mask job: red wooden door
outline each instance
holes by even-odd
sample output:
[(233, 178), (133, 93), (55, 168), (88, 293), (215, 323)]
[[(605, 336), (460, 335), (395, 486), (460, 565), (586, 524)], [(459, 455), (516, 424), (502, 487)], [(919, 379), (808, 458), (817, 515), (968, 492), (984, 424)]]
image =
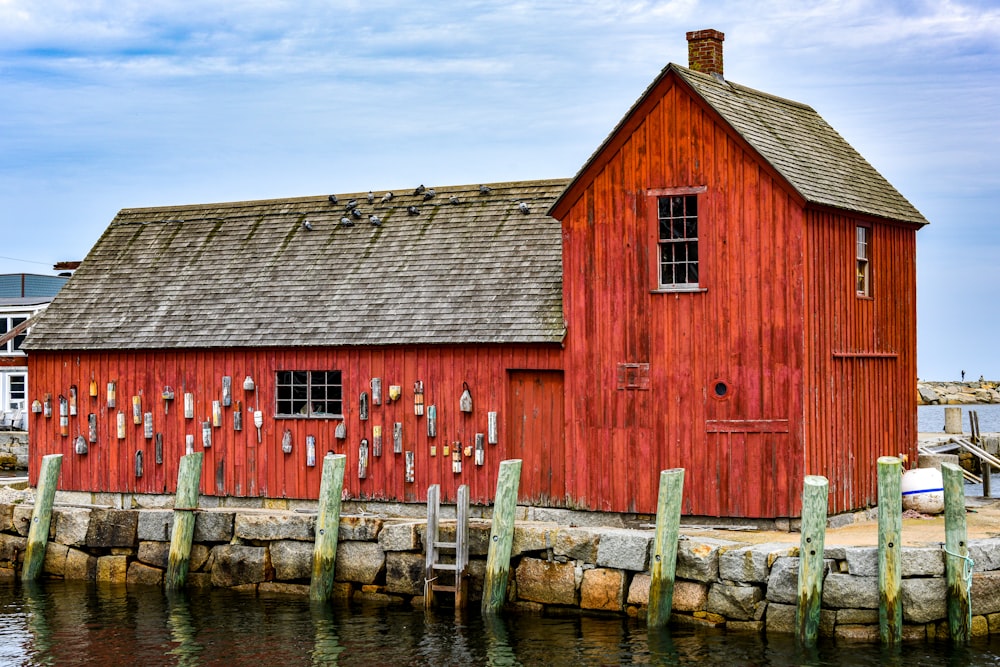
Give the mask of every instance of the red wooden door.
[(564, 505), (566, 496), (565, 475), (566, 467), (563, 398), (563, 373), (559, 371), (525, 370), (510, 370), (508, 374), (508, 415), (506, 432), (508, 439), (507, 453), (510, 457), (522, 459), (519, 501), (536, 505), (559, 506)]

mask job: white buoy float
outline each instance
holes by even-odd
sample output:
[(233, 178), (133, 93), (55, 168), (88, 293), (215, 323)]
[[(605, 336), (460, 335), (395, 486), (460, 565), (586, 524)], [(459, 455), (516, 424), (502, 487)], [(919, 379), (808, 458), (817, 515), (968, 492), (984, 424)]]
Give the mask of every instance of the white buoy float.
[(940, 470), (933, 468), (916, 468), (904, 472), (901, 481), (902, 505), (904, 510), (912, 510), (927, 514), (938, 514), (944, 511), (943, 477)]

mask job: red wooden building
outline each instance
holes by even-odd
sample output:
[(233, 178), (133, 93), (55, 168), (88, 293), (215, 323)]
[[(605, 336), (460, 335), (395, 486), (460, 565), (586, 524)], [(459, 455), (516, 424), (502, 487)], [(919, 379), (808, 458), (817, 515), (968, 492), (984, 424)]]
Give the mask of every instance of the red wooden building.
[(522, 503), (646, 514), (655, 510), (658, 469), (686, 468), (685, 513), (695, 516), (796, 517), (804, 474), (827, 475), (833, 513), (875, 504), (874, 461), (879, 455), (916, 452), (915, 233), (927, 221), (811, 108), (724, 80), (721, 32), (689, 32), (690, 68), (668, 65), (573, 179), (375, 194), (122, 210), (28, 338), (33, 400), (53, 406), (32, 415), (32, 481), (44, 453), (64, 452), (61, 488), (124, 492), (172, 492), (180, 455), (190, 446), (207, 454), (202, 489), (206, 494), (306, 498), (318, 495), (320, 457), (329, 450), (348, 454), (347, 489), (352, 498), (423, 500), (428, 484), (439, 483), (446, 498), (465, 482), (477, 502), (490, 502), (499, 460), (522, 458)]

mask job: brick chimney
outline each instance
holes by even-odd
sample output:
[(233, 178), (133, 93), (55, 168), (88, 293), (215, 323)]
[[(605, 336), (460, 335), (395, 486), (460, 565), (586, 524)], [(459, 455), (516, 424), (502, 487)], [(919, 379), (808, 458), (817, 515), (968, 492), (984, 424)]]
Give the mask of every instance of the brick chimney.
[(723, 75), (723, 49), (724, 33), (713, 29), (686, 32), (688, 44), (689, 68), (703, 73)]

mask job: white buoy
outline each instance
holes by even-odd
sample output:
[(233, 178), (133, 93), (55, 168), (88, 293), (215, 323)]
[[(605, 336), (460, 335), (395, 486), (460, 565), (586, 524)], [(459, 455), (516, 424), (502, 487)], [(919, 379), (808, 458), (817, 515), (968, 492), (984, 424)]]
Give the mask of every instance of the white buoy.
[(927, 514), (938, 514), (944, 511), (943, 477), (939, 469), (931, 468), (916, 468), (904, 472), (901, 481), (902, 505), (904, 510), (912, 510)]

